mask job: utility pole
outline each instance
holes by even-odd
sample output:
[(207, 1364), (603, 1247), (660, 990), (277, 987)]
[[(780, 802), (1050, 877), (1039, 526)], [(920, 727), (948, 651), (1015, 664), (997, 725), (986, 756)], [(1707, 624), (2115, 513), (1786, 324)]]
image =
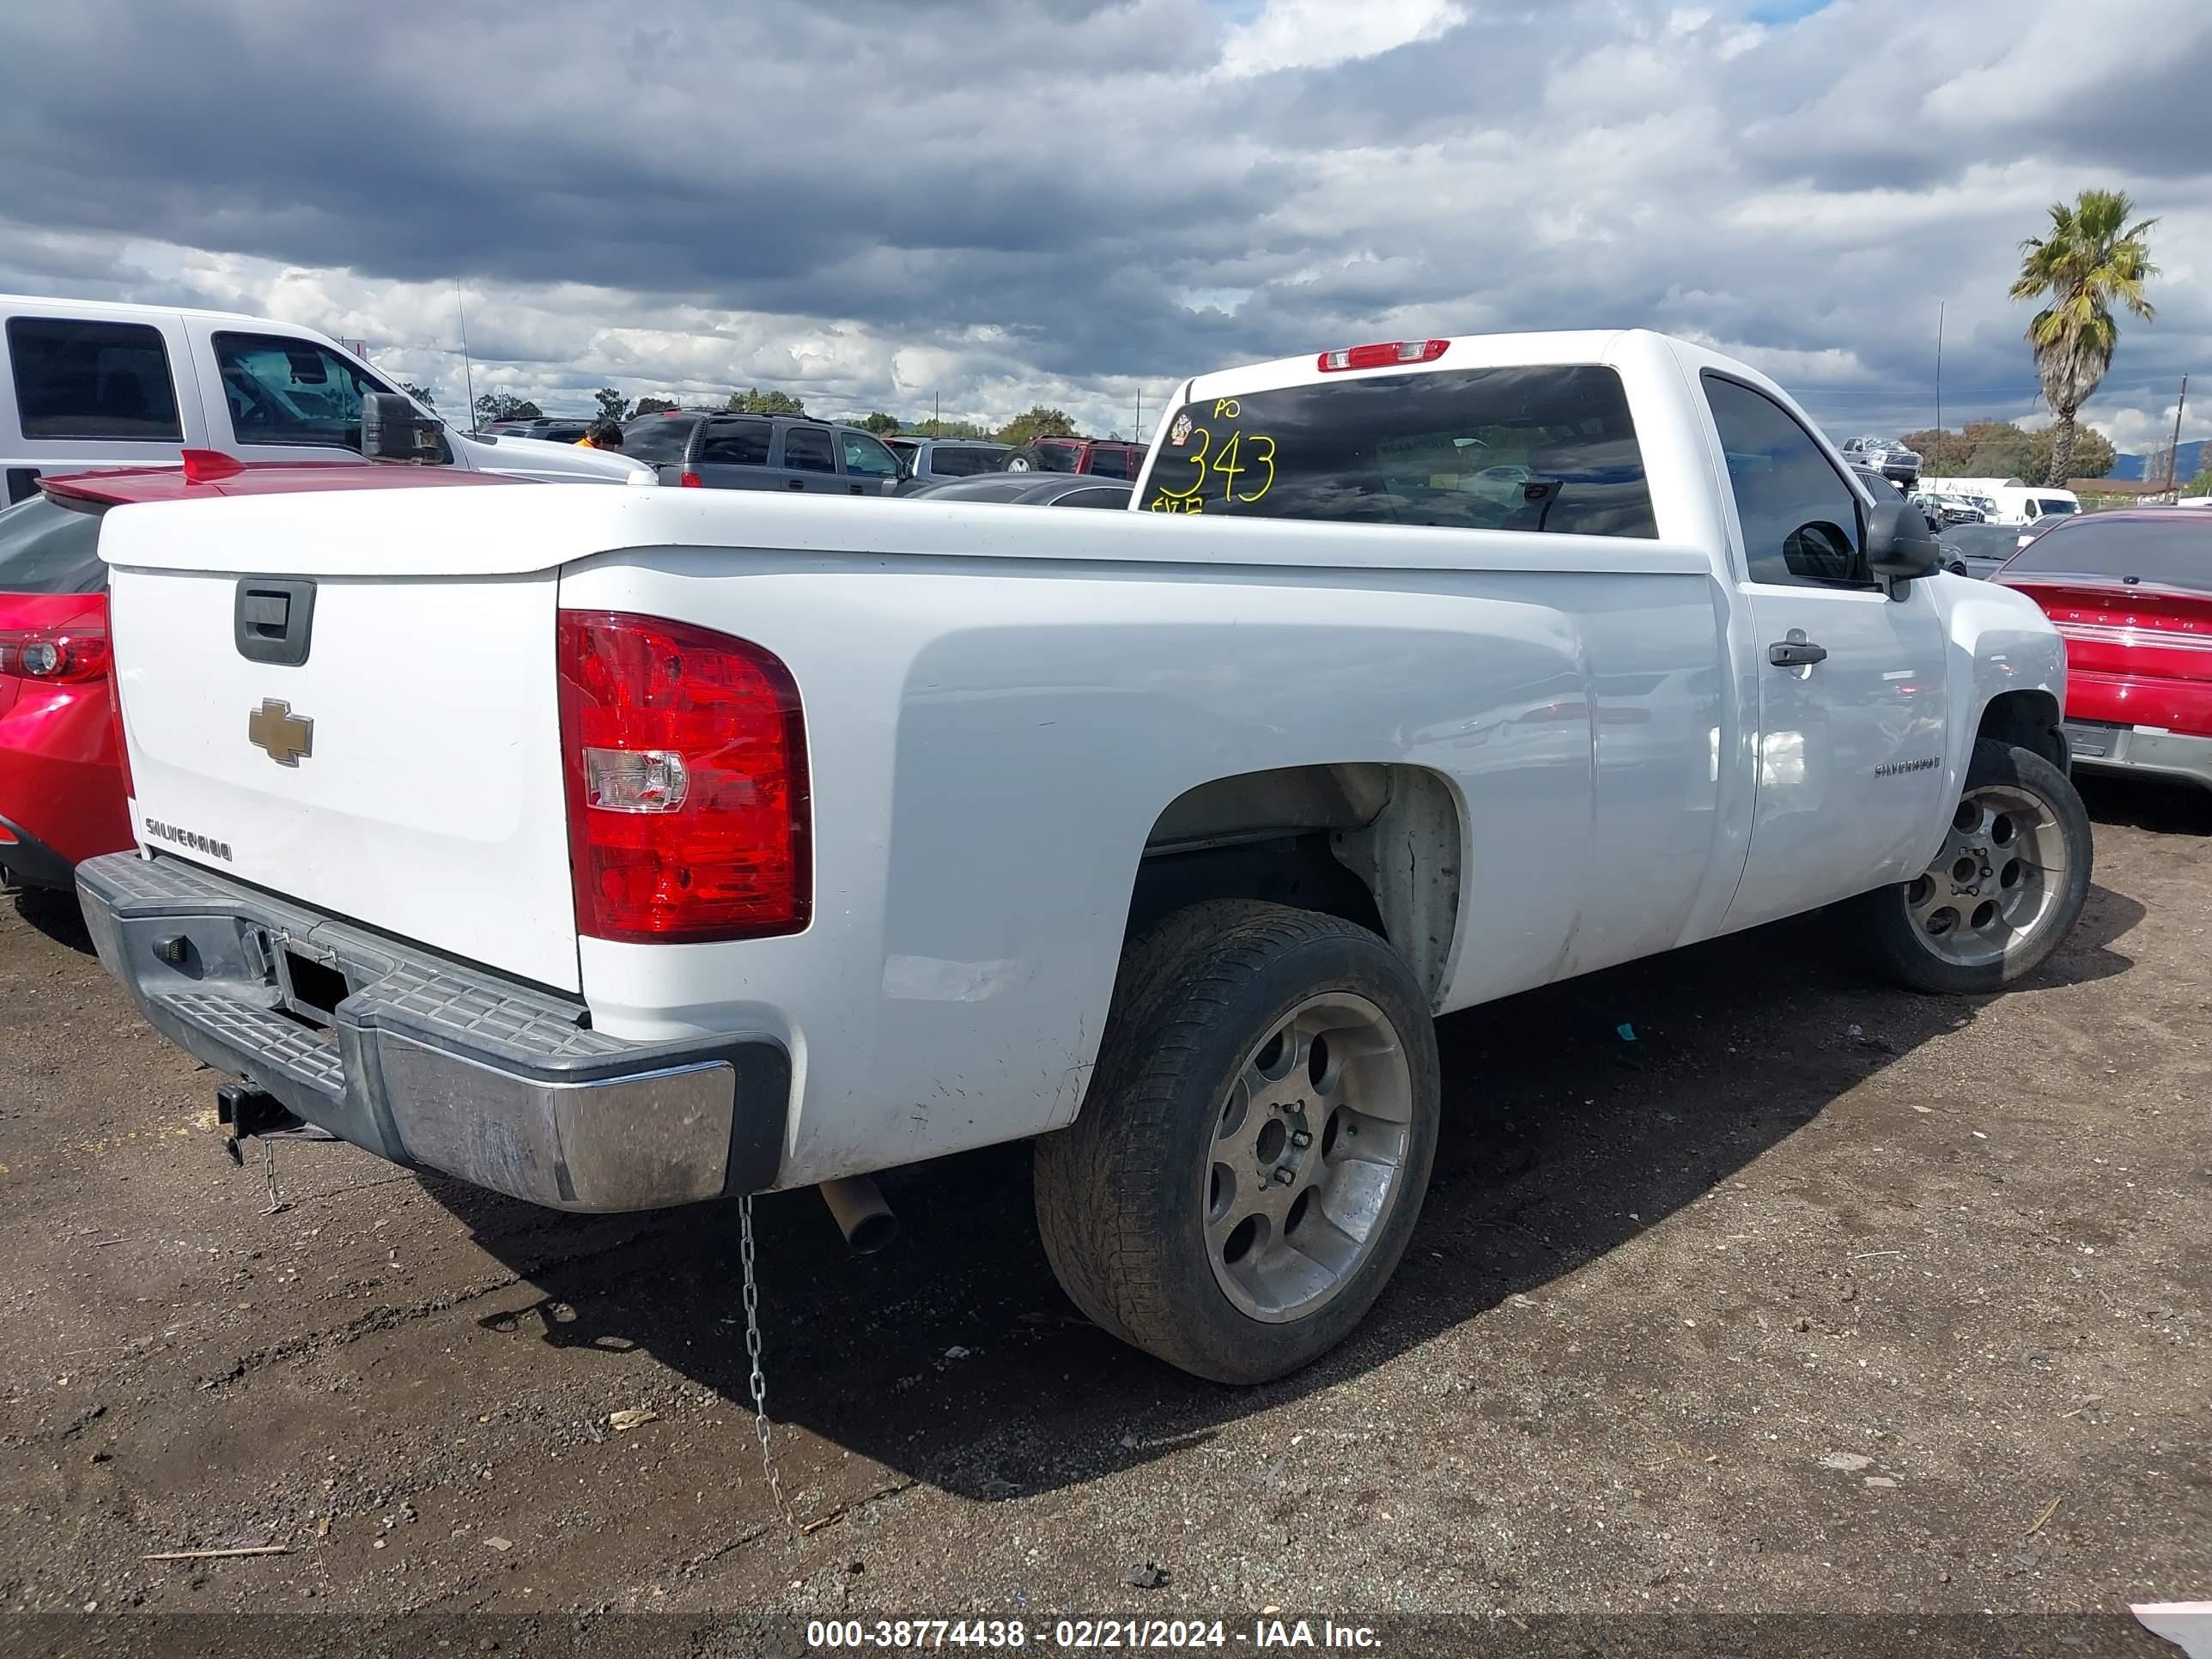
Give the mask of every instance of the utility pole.
[(2174, 424), (2172, 446), (2169, 450), (2166, 486), (2166, 494), (2175, 494), (2178, 490), (2179, 446), (2189, 378), (2185, 374), (2182, 379)]
[(1133, 441), (1139, 443), (1144, 442), (1141, 417), (1141, 389), (1136, 392), (1135, 409), (1132, 434)]
[(1942, 375), (1944, 319), (1948, 301), (1939, 301), (1939, 318), (1936, 358), (1936, 424), (1938, 454), (1932, 458), (1936, 463), (1936, 471), (1942, 475), (1941, 446), (1944, 440), (1942, 392)]

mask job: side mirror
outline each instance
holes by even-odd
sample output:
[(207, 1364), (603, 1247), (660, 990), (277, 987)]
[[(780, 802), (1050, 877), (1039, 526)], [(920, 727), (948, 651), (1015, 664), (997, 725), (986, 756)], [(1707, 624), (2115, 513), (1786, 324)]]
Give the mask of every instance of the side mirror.
[(437, 435), (444, 422), (423, 414), (409, 397), (394, 393), (366, 392), (362, 400), (362, 447), (364, 459), (377, 461), (415, 462), (440, 459)]
[(1929, 530), (1920, 510), (1902, 499), (1877, 501), (1868, 510), (1864, 547), (1868, 567), (1873, 575), (1895, 582), (1904, 582), (1929, 575), (1942, 568), (1942, 550), (1936, 537)]

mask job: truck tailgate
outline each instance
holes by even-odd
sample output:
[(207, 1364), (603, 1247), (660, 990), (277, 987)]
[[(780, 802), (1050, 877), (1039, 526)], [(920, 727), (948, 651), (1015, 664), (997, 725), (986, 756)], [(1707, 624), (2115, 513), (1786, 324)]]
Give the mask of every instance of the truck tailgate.
[[(332, 558), (308, 536), (289, 562), (284, 543), (245, 536), (237, 568), (179, 569), (173, 541), (161, 568), (132, 568), (104, 538), (112, 571), (112, 616), (138, 837), (151, 848), (205, 864), (311, 907), (549, 986), (575, 991), (580, 981), (568, 852), (555, 662), (557, 569), (468, 569), (445, 575), (363, 574), (359, 558)], [(123, 508), (117, 519), (195, 508)], [(336, 497), (292, 506), (339, 511)], [(302, 645), (304, 661), (254, 660), (289, 654)]]

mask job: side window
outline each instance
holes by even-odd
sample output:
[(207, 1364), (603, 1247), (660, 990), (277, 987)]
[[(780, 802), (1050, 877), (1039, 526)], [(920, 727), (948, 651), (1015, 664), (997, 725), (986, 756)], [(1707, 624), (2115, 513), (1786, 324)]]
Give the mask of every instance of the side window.
[(1798, 421), (1780, 405), (1755, 390), (1707, 371), (1701, 378), (1726, 459), (1752, 580), (1773, 585), (1869, 585), (1863, 556), (1858, 499)]
[(834, 473), (836, 469), (829, 432), (825, 428), (793, 426), (785, 429), (783, 465), (789, 470)]
[(145, 325), (17, 317), (8, 320), (7, 331), (22, 434), (26, 438), (179, 442), (183, 437), (167, 353), (159, 329)]
[(930, 451), (929, 465), (931, 476), (941, 477), (965, 477), (997, 470), (1005, 452), (969, 447), (939, 447)]
[(633, 420), (623, 427), (623, 453), (656, 465), (678, 464), (683, 460), (696, 417), (672, 416), (656, 414)]
[(1127, 491), (1103, 489), (1080, 489), (1060, 498), (1056, 504), (1064, 507), (1109, 509), (1127, 507), (1129, 497)]
[(897, 464), (887, 448), (872, 438), (855, 432), (840, 434), (845, 470), (848, 473), (876, 477), (896, 477), (898, 471)]
[(709, 422), (702, 434), (696, 459), (699, 464), (766, 466), (769, 463), (773, 428), (765, 419)]
[(234, 434), (240, 445), (328, 447), (359, 451), (361, 445), (361, 402), (364, 392), (387, 391), (349, 360), (321, 345), (298, 337), (216, 332), (212, 341)]

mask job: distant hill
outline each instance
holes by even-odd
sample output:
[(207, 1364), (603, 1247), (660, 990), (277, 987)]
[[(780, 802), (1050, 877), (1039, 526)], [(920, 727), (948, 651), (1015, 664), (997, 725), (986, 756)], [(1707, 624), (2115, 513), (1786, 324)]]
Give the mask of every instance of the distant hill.
[[(2208, 440), (2182, 443), (2179, 448), (2178, 479), (2185, 485), (2202, 468)], [(2144, 478), (2148, 458), (2142, 455), (2123, 453), (2118, 456), (2110, 477), (2117, 480), (2139, 481)]]

